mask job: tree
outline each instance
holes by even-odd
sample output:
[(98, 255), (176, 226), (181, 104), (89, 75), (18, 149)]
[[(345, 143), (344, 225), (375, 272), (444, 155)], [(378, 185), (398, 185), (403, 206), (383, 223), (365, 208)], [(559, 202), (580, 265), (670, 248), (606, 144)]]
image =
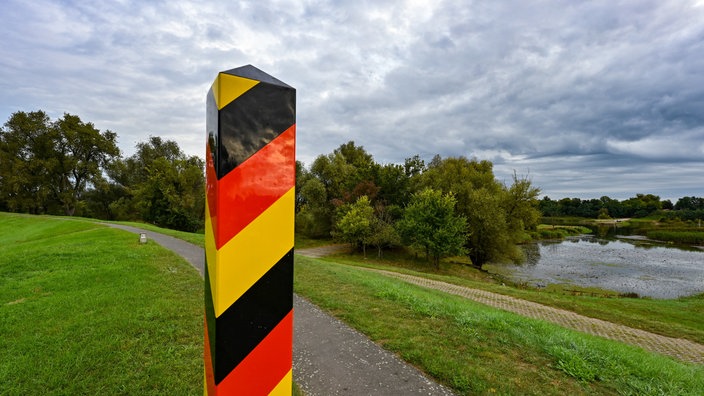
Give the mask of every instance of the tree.
[(305, 183), (312, 177), (301, 161), (296, 160), (295, 164), (296, 164), (295, 194), (296, 195), (295, 202), (295, 213), (298, 213), (306, 202), (304, 198), (301, 194), (302, 189)]
[(660, 201), (660, 197), (652, 194), (637, 194), (637, 195), (622, 202), (622, 205), (626, 208), (628, 217), (644, 217), (662, 208), (662, 205)]
[(521, 232), (525, 229), (535, 230), (537, 226), (541, 214), (538, 208), (538, 202), (537, 198), (540, 193), (540, 189), (533, 186), (531, 180), (526, 177), (518, 177), (514, 170), (513, 179), (513, 184), (507, 188), (503, 204), (507, 220), (510, 224), (510, 229)]
[(379, 167), (377, 174), (377, 185), (379, 186), (378, 199), (386, 205), (395, 205), (404, 206), (408, 200), (410, 188), (410, 176), (404, 170), (403, 166), (395, 164), (387, 164)]
[(332, 227), (332, 206), (329, 202), (325, 186), (319, 179), (311, 176), (302, 187), (299, 195), (302, 202), (301, 206), (297, 214), (295, 223), (296, 231), (312, 238), (318, 238), (329, 237)]
[(674, 210), (704, 210), (704, 198), (697, 197), (693, 196), (686, 196), (677, 200), (676, 204), (674, 206)]
[(143, 220), (164, 227), (193, 232), (202, 228), (204, 220), (205, 200), (204, 196), (205, 180), (203, 171), (204, 161), (196, 156), (188, 156), (183, 153), (176, 142), (158, 137), (151, 136), (147, 142), (141, 142), (136, 145), (137, 151), (130, 157), (111, 168), (109, 173), (114, 183), (124, 190), (124, 196), (110, 205), (110, 209), (122, 217)]
[(397, 246), (400, 242), (400, 238), (393, 224), (378, 217), (374, 217), (371, 226), (372, 230), (371, 234), (368, 238), (368, 243), (377, 248), (377, 257), (382, 258), (382, 248), (389, 246)]
[(467, 253), (464, 247), (467, 237), (467, 223), (466, 218), (455, 213), (456, 200), (452, 194), (443, 194), (439, 190), (426, 189), (412, 196), (409, 204), (405, 209), (403, 217), (397, 224), (398, 231), (404, 241), (413, 247), (425, 249), (426, 257), (431, 258), (435, 267), (439, 268), (440, 257)]
[(367, 196), (362, 196), (349, 206), (345, 213), (336, 224), (336, 229), (335, 236), (340, 239), (347, 242), (361, 245), (366, 258), (366, 246), (370, 241), (374, 231), (372, 227), (375, 220), (374, 211)]
[(322, 183), (325, 188), (328, 200), (332, 201), (336, 200), (344, 202), (345, 198), (349, 196), (352, 189), (357, 183), (356, 171), (353, 165), (347, 163), (344, 156), (340, 153), (335, 153), (327, 155), (321, 155), (316, 158), (311, 166), (311, 174)]
[(520, 252), (515, 245), (516, 241), (512, 239), (515, 235), (509, 227), (502, 205), (502, 196), (486, 188), (480, 188), (469, 192), (469, 204), (466, 208), (465, 214), (472, 229), (468, 242), (470, 249), (469, 255), (474, 265), (479, 266), (490, 261), (499, 261), (506, 258), (518, 261), (520, 257)]
[(194, 232), (202, 228), (204, 211), (204, 188), (202, 171), (204, 164), (200, 158), (194, 156), (188, 158), (184, 157), (169, 161), (166, 157), (160, 157), (153, 161), (147, 169), (148, 177), (146, 181), (140, 185), (135, 194), (138, 205), (142, 210), (142, 216), (143, 220), (165, 227), (186, 231)]
[[(508, 201), (506, 187), (494, 178), (492, 162), (472, 160), (463, 157), (454, 157), (444, 158), (435, 156), (425, 171), (418, 176), (418, 183), (421, 187), (434, 189), (453, 195), (457, 201), (457, 212), (465, 217), (471, 234), (467, 241), (467, 248), (474, 264), (478, 266), (490, 260), (496, 261), (508, 258), (518, 262), (521, 256), (515, 245), (519, 240), (522, 229), (521, 222), (511, 221), (507, 218), (506, 207)], [(530, 183), (523, 183), (521, 187), (531, 192)]]
[(102, 169), (110, 162), (119, 156), (120, 152), (116, 144), (117, 135), (110, 131), (101, 132), (94, 127), (92, 123), (83, 123), (78, 116), (66, 114), (53, 125), (57, 130), (55, 139), (55, 154), (48, 162), (49, 172), (54, 195), (64, 208), (66, 215), (70, 216), (74, 214), (79, 197), (85, 191), (87, 186), (97, 180), (102, 180)]
[(32, 213), (43, 213), (61, 210), (66, 215), (73, 215), (81, 197), (89, 186), (102, 180), (102, 169), (120, 154), (116, 144), (117, 135), (111, 131), (100, 132), (92, 124), (81, 121), (79, 117), (67, 113), (53, 123), (43, 111), (29, 112), (17, 112), (12, 115), (3, 128), (0, 138), (0, 177), (2, 184), (0, 189), (8, 207), (17, 211), (28, 211)]
[(425, 162), (417, 154), (412, 157), (406, 158), (404, 162), (403, 168), (406, 175), (410, 178), (418, 175), (422, 173), (426, 168)]
[(44, 111), (26, 112), (17, 112), (13, 113), (0, 131), (0, 199), (10, 211), (37, 214), (46, 213), (51, 199), (51, 190), (48, 175), (47, 162), (53, 155), (53, 132), (50, 119)]
[(543, 216), (550, 217), (556, 217), (561, 215), (560, 209), (558, 203), (546, 196), (539, 202), (539, 209)]

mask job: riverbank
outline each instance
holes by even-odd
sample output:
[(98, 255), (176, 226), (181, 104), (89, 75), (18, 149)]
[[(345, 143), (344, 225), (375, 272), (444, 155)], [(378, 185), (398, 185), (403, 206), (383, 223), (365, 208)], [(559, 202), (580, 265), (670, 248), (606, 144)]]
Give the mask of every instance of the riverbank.
[[(322, 259), (300, 258), (296, 264), (296, 290), (412, 363), (452, 387), (458, 394), (629, 394), (646, 394), (648, 389), (665, 394), (698, 394), (704, 387), (704, 373), (699, 365), (672, 363), (676, 361), (619, 343), (565, 329), (542, 320), (531, 319), (474, 302), (462, 297), (450, 295), (471, 289), (484, 296), (480, 289), (460, 286), (456, 283), (474, 283), (486, 287), (487, 283), (440, 274), (464, 269), (442, 262), (441, 269), (427, 268), (422, 272), (408, 270), (397, 259), (394, 266), (381, 264), (377, 259), (364, 259), (361, 254), (344, 254)], [(509, 287), (497, 285), (497, 301), (502, 299)], [(442, 292), (427, 289), (426, 283), (449, 289)], [(407, 283), (423, 282), (423, 288)], [(475, 269), (476, 278), (486, 276)], [(408, 266), (415, 267), (417, 263), (411, 261)]]
[(386, 252), (383, 258), (370, 257), (364, 258), (362, 254), (346, 251), (325, 259), (341, 263), (407, 273), (421, 273), (428, 278), (497, 293), (567, 310), (591, 317), (675, 338), (685, 338), (704, 345), (704, 318), (701, 314), (704, 310), (704, 294), (679, 299), (667, 300), (636, 298), (620, 298), (617, 293), (597, 293), (588, 288), (581, 288), (576, 286), (536, 288), (525, 284), (512, 284), (487, 272), (466, 264), (459, 263), (452, 259), (442, 260), (438, 270), (421, 258), (417, 258), (402, 251)]
[[(642, 236), (654, 241), (690, 246), (700, 249), (704, 249), (704, 229), (699, 221), (685, 221), (678, 219), (671, 219), (664, 217), (630, 218), (606, 219), (595, 219), (572, 217), (542, 217), (538, 231), (552, 227), (564, 228), (575, 227), (582, 227), (588, 229), (590, 233), (600, 237), (613, 236)], [(536, 238), (534, 234), (533, 240), (548, 239), (553, 238), (541, 238), (539, 232)]]

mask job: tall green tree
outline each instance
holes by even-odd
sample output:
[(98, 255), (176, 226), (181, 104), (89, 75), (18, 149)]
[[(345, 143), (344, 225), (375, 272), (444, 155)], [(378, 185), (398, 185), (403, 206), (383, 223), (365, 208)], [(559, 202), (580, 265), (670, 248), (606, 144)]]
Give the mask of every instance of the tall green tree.
[(203, 227), (204, 203), (204, 188), (202, 171), (204, 164), (200, 158), (194, 156), (190, 157), (183, 157), (170, 160), (162, 156), (156, 159), (147, 167), (148, 176), (146, 181), (138, 186), (135, 192), (135, 197), (142, 212), (143, 220), (165, 227), (186, 231), (195, 232)]
[(346, 202), (347, 198), (351, 196), (351, 192), (357, 181), (356, 169), (353, 165), (347, 162), (344, 156), (340, 153), (333, 153), (326, 155), (321, 155), (316, 158), (312, 164), (310, 171), (313, 176), (323, 184), (328, 198), (331, 202), (336, 201), (340, 203)]
[(204, 188), (205, 184), (203, 160), (196, 156), (187, 156), (174, 141), (151, 136), (148, 141), (138, 143), (136, 153), (110, 169), (111, 178), (124, 192), (124, 196), (118, 201), (111, 204), (110, 208), (121, 217), (140, 219), (164, 227), (192, 232), (202, 228), (204, 220)]
[(455, 213), (456, 198), (450, 193), (443, 195), (441, 191), (430, 189), (425, 189), (420, 192), (413, 194), (401, 220), (396, 223), (400, 235), (404, 241), (414, 247), (425, 250), (427, 258), (431, 258), (435, 267), (439, 268), (440, 258), (450, 255), (457, 255), (466, 253), (465, 245), (467, 237), (467, 221), (465, 217)]
[(15, 112), (5, 125), (0, 136), (0, 171), (2, 183), (1, 191), (10, 209), (37, 213), (52, 212), (52, 208), (59, 208), (63, 214), (73, 215), (86, 189), (102, 179), (102, 172), (105, 166), (120, 155), (116, 142), (117, 135), (109, 131), (101, 132), (91, 123), (84, 122), (77, 116), (66, 113), (53, 123), (43, 111), (29, 112)]
[(49, 116), (44, 111), (24, 112), (14, 112), (0, 130), (0, 199), (8, 210), (16, 212), (25, 212), (35, 214), (46, 213), (49, 206), (52, 193), (48, 174), (47, 161), (53, 156), (54, 146), (53, 130)]
[(500, 261), (508, 259), (517, 261), (521, 259), (520, 250), (516, 247), (514, 238), (516, 234), (511, 229), (502, 206), (503, 196), (485, 188), (479, 188), (469, 192), (469, 198), (470, 204), (466, 206), (464, 214), (468, 217), (468, 221), (472, 230), (467, 246), (471, 249), (469, 255), (475, 265), (479, 266), (490, 261)]
[(53, 125), (56, 129), (55, 154), (48, 162), (49, 172), (54, 195), (64, 208), (65, 214), (70, 216), (74, 214), (79, 197), (84, 193), (88, 185), (102, 179), (102, 171), (108, 163), (119, 157), (120, 151), (117, 146), (117, 135), (110, 131), (101, 132), (91, 123), (85, 123), (76, 115), (65, 114)]
[(386, 205), (406, 206), (410, 195), (410, 177), (405, 171), (403, 165), (393, 164), (386, 164), (379, 167), (377, 174), (377, 184), (379, 187), (379, 191), (377, 195), (379, 201)]
[(520, 223), (508, 221), (506, 210), (506, 187), (494, 178), (492, 162), (486, 161), (469, 160), (465, 157), (455, 157), (443, 158), (438, 155), (433, 158), (425, 171), (418, 176), (417, 184), (423, 188), (432, 188), (453, 195), (457, 201), (457, 211), (467, 219), (468, 230), (471, 234), (467, 241), (467, 249), (474, 264), (478, 266), (488, 261), (497, 261), (505, 259), (520, 260), (520, 251), (515, 247)]
[(541, 214), (537, 198), (540, 193), (540, 189), (533, 186), (531, 180), (526, 176), (519, 177), (514, 170), (513, 179), (513, 183), (505, 191), (503, 203), (506, 218), (510, 228), (518, 233), (524, 230), (535, 230), (538, 224)]
[[(355, 201), (360, 197), (365, 195), (373, 202), (381, 189), (376, 183), (376, 176), (379, 167), (373, 160), (372, 156), (361, 147), (350, 141), (340, 146), (330, 154), (318, 156), (311, 165), (309, 175), (321, 183), (324, 188), (327, 202), (324, 206), (306, 207), (305, 213), (299, 216), (309, 230), (322, 230), (327, 228), (329, 233), (331, 228), (339, 219), (338, 214), (342, 212), (336, 209)], [(327, 213), (329, 218), (325, 220), (320, 216)], [(307, 188), (302, 185), (301, 192)], [(310, 221), (318, 223), (313, 225)]]

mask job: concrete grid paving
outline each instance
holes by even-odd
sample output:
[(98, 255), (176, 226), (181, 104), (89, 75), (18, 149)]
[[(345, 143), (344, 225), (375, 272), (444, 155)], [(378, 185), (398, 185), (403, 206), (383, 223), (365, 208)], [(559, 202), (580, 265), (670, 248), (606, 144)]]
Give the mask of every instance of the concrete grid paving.
[[(568, 311), (496, 293), (455, 285), (440, 281), (388, 271), (364, 268), (367, 270), (405, 281), (405, 282), (463, 297), (485, 305), (511, 312), (527, 317), (542, 320), (585, 333), (637, 346), (649, 351), (672, 357), (688, 363), (704, 364), (704, 345), (699, 344), (688, 340), (669, 337), (581, 315)], [(321, 248), (298, 250), (297, 254), (313, 257), (320, 257), (350, 249), (344, 245), (335, 245)]]

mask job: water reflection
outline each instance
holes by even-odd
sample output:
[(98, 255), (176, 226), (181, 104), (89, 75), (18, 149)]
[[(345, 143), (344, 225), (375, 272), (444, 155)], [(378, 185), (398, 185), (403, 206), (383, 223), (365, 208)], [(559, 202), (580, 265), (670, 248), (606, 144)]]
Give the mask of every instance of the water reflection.
[(541, 242), (522, 246), (527, 261), (522, 265), (503, 264), (486, 266), (487, 270), (507, 276), (515, 281), (536, 285), (544, 285), (548, 283), (568, 283), (588, 287), (597, 287), (624, 293), (634, 293), (655, 298), (674, 298), (682, 296), (704, 293), (704, 252), (662, 246), (635, 236), (624, 236), (629, 239), (607, 239), (590, 236), (580, 236), (566, 239), (560, 242)]
[(523, 252), (526, 260), (524, 264), (527, 265), (537, 265), (540, 260), (541, 255), (540, 254), (540, 246), (536, 243), (527, 244), (522, 246)]

